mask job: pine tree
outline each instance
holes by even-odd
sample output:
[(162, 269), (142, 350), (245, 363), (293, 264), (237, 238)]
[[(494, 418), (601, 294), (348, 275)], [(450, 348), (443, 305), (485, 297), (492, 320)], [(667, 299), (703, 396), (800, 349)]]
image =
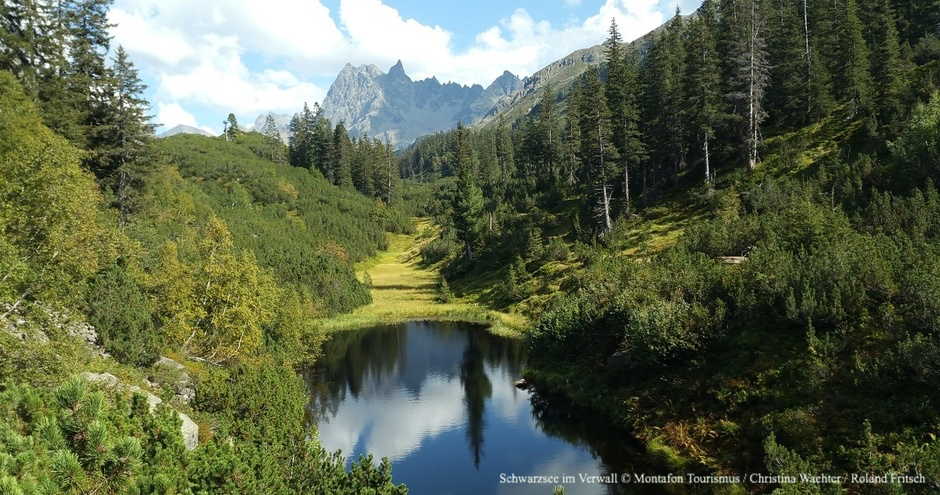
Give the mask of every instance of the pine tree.
[(583, 85), (580, 113), (581, 156), (584, 163), (588, 165), (589, 181), (594, 189), (594, 194), (601, 235), (605, 235), (612, 231), (612, 180), (617, 168), (618, 155), (612, 140), (611, 118), (597, 68), (591, 68), (586, 73)]
[(736, 71), (732, 92), (729, 96), (734, 103), (742, 123), (740, 135), (747, 169), (751, 171), (755, 170), (758, 162), (758, 147), (761, 139), (760, 126), (767, 116), (764, 106), (765, 91), (769, 81), (769, 66), (765, 49), (765, 19), (761, 0), (747, 0), (744, 11), (737, 13), (743, 17), (740, 27), (739, 38), (735, 53)]
[(894, 10), (898, 15), (898, 28), (901, 41), (911, 46), (915, 45), (920, 38), (930, 35), (940, 36), (940, 0), (892, 0)]
[(116, 205), (119, 211), (119, 223), (123, 227), (133, 208), (137, 191), (141, 186), (146, 170), (144, 162), (156, 127), (150, 122), (151, 118), (147, 113), (150, 107), (142, 95), (147, 86), (142, 83), (134, 66), (123, 47), (119, 46), (116, 52), (106, 85), (106, 103), (100, 124), (96, 128), (96, 133), (92, 138), (92, 144), (97, 156), (94, 162), (99, 168), (93, 171), (114, 191)]
[(340, 186), (352, 186), (351, 160), (352, 158), (352, 144), (349, 138), (347, 130), (343, 122), (339, 122), (334, 128), (332, 136), (331, 154), (329, 162), (330, 172), (330, 176), (334, 184)]
[[(73, 130), (77, 134), (65, 136), (73, 143), (86, 149), (92, 148), (91, 141), (101, 131), (96, 128), (101, 125), (107, 104), (104, 83), (109, 75), (106, 65), (106, 55), (109, 51), (111, 38), (109, 31), (112, 25), (108, 23), (107, 14), (113, 0), (64, 0), (64, 19), (69, 38), (69, 64), (65, 78), (67, 100), (64, 104), (73, 106), (77, 112), (78, 124)], [(95, 157), (90, 154), (86, 160), (86, 166), (93, 170), (100, 168), (100, 164), (94, 163)]]
[(768, 62), (772, 68), (772, 72), (767, 101), (768, 112), (775, 123), (784, 127), (794, 128), (808, 122), (808, 113), (811, 106), (809, 85), (811, 76), (808, 70), (806, 54), (807, 50), (807, 39), (804, 34), (805, 26), (805, 19), (800, 9), (805, 5), (781, 0), (774, 0), (767, 24), (768, 54)]
[(652, 106), (651, 115), (655, 115), (653, 122), (653, 140), (664, 162), (668, 164), (667, 171), (675, 188), (678, 184), (678, 175), (680, 170), (685, 167), (687, 152), (686, 101), (682, 82), (685, 72), (684, 64), (686, 58), (684, 52), (686, 45), (683, 40), (685, 33), (685, 24), (677, 8), (676, 14), (667, 24), (664, 32), (654, 41), (650, 50), (647, 68), (648, 78), (649, 102)]
[(290, 125), (290, 134), (288, 146), (288, 159), (290, 164), (296, 167), (300, 167), (310, 169), (313, 164), (313, 146), (315, 119), (313, 113), (305, 101), (302, 112), (293, 116)]
[(582, 147), (580, 129), (580, 113), (582, 94), (580, 84), (574, 84), (567, 98), (567, 106), (562, 133), (562, 151), (564, 166), (565, 183), (569, 186), (574, 186), (579, 180), (582, 170), (580, 151)]
[(453, 201), (454, 223), (458, 239), (464, 243), (466, 261), (470, 262), (473, 258), (473, 250), (476, 244), (481, 240), (482, 234), (481, 222), (484, 205), (483, 195), (476, 183), (475, 172), (472, 160), (468, 132), (461, 122), (458, 122), (455, 139), (452, 150), (455, 172), (457, 180)]
[(862, 3), (861, 15), (864, 27), (865, 42), (870, 49), (870, 64), (874, 87), (874, 95), (878, 121), (890, 129), (895, 127), (894, 122), (900, 110), (903, 85), (899, 36), (892, 7), (889, 0), (871, 0)]
[(234, 113), (229, 113), (227, 119), (223, 121), (224, 127), (224, 136), (226, 141), (235, 141), (237, 137), (241, 132), (241, 130), (236, 117)]
[(556, 108), (556, 100), (557, 96), (553, 89), (551, 83), (547, 83), (542, 91), (542, 95), (539, 101), (538, 126), (541, 169), (539, 175), (541, 182), (541, 187), (552, 188), (557, 181), (557, 168), (559, 156), (558, 119)]
[(838, 48), (836, 71), (833, 79), (835, 87), (839, 89), (838, 94), (841, 100), (849, 103), (852, 118), (861, 113), (865, 115), (871, 113), (873, 96), (869, 56), (869, 50), (864, 40), (862, 25), (856, 0), (845, 0), (844, 6), (840, 4), (834, 5), (828, 13), (834, 17), (838, 43)]
[(334, 181), (334, 171), (331, 163), (333, 143), (332, 130), (330, 121), (322, 115), (322, 109), (316, 102), (312, 111), (313, 121), (311, 125), (312, 131), (312, 155), (313, 163), (317, 168), (330, 182)]
[(687, 89), (690, 124), (693, 128), (693, 142), (700, 143), (705, 169), (705, 180), (710, 186), (714, 179), (711, 161), (711, 152), (710, 145), (715, 135), (715, 129), (719, 123), (721, 104), (720, 79), (720, 58), (718, 54), (715, 33), (717, 26), (717, 15), (715, 1), (706, 0), (699, 10), (700, 15), (692, 20), (689, 29), (688, 46), (686, 52), (688, 59), (686, 64), (687, 72)]
[(66, 44), (64, 32), (57, 25), (56, 14), (50, 1), (30, 0), (28, 1), (10, 1), (0, 2), (0, 70), (7, 70), (16, 75), (29, 94), (34, 97), (38, 96), (41, 84), (61, 69), (65, 62), (63, 48)]
[(265, 150), (266, 158), (274, 162), (279, 163), (284, 162), (283, 143), (275, 120), (273, 114), (269, 113), (266, 117), (265, 121), (261, 129), (261, 133), (265, 139)]
[(636, 167), (647, 158), (646, 148), (639, 131), (639, 112), (637, 101), (638, 86), (636, 65), (623, 48), (622, 40), (615, 21), (612, 20), (608, 39), (605, 45), (607, 61), (607, 79), (605, 83), (605, 94), (611, 113), (612, 138), (620, 157), (620, 167), (623, 172), (624, 211), (627, 216), (631, 215), (630, 184), (630, 169)]

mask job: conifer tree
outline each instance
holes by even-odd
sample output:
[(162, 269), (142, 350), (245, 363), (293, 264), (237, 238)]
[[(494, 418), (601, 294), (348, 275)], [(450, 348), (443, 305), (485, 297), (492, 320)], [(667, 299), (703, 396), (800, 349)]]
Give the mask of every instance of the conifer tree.
[(832, 6), (829, 13), (835, 21), (835, 27), (838, 53), (836, 57), (837, 64), (834, 78), (834, 84), (841, 100), (849, 103), (852, 118), (859, 113), (867, 114), (871, 112), (873, 99), (869, 55), (869, 50), (865, 42), (858, 6), (856, 0), (845, 0), (844, 4), (840, 3)]
[(542, 181), (542, 187), (551, 188), (557, 181), (557, 168), (559, 156), (558, 119), (556, 108), (556, 100), (557, 96), (553, 89), (551, 83), (547, 83), (542, 91), (542, 95), (539, 101), (538, 126), (541, 167), (539, 175)]
[(313, 116), (312, 133), (312, 158), (315, 165), (320, 171), (330, 182), (334, 182), (334, 171), (331, 163), (333, 143), (332, 127), (330, 121), (322, 115), (322, 110), (319, 104), (315, 103), (312, 112)]
[(352, 186), (351, 162), (352, 144), (349, 138), (347, 130), (343, 122), (339, 122), (334, 128), (332, 136), (331, 154), (328, 166), (330, 171), (329, 177), (335, 185), (342, 186)]
[(624, 211), (627, 216), (631, 215), (630, 184), (630, 170), (646, 159), (646, 148), (639, 131), (639, 111), (637, 103), (638, 86), (636, 65), (623, 48), (623, 42), (615, 21), (612, 20), (608, 39), (604, 45), (607, 59), (607, 78), (604, 89), (611, 116), (612, 138), (620, 157), (620, 166), (623, 176)]
[(482, 232), (481, 223), (484, 204), (482, 192), (476, 183), (475, 172), (472, 160), (468, 132), (461, 122), (458, 122), (455, 139), (452, 150), (455, 173), (457, 180), (453, 201), (454, 223), (458, 239), (464, 243), (466, 261), (472, 261), (474, 246), (480, 241)]
[(686, 108), (682, 81), (685, 71), (685, 44), (683, 40), (685, 33), (684, 22), (678, 9), (674, 17), (667, 23), (665, 31), (654, 41), (649, 58), (648, 69), (650, 73), (650, 82), (651, 100), (656, 109), (654, 123), (655, 141), (663, 159), (668, 164), (666, 172), (670, 177), (674, 188), (678, 185), (678, 173), (686, 164), (687, 147)]
[(693, 129), (693, 142), (700, 145), (704, 163), (706, 183), (712, 184), (714, 177), (711, 161), (711, 145), (719, 120), (721, 105), (720, 78), (720, 58), (718, 53), (715, 32), (717, 28), (717, 20), (716, 1), (706, 0), (699, 10), (700, 15), (691, 21), (689, 28), (688, 46), (686, 52), (688, 59), (686, 64), (687, 72), (687, 88), (690, 125)]
[(283, 146), (280, 134), (275, 120), (273, 114), (269, 113), (266, 117), (265, 121), (261, 129), (261, 133), (265, 139), (265, 150), (266, 158), (272, 161), (279, 163), (284, 161), (283, 150)]
[(580, 125), (581, 118), (580, 113), (582, 93), (580, 84), (574, 84), (567, 98), (568, 102), (562, 132), (562, 152), (564, 167), (565, 183), (569, 186), (573, 186), (577, 183), (582, 172), (582, 168), (580, 151), (582, 146), (581, 142)]
[(123, 227), (133, 208), (137, 191), (146, 172), (145, 158), (156, 127), (150, 121), (151, 117), (147, 113), (150, 107), (142, 95), (147, 86), (140, 81), (137, 71), (123, 47), (119, 45), (109, 71), (110, 78), (105, 82), (106, 94), (106, 104), (92, 141), (97, 158), (94, 162), (99, 168), (94, 171), (114, 193), (116, 205), (119, 211), (119, 223)]
[(288, 158), (291, 165), (308, 169), (312, 167), (313, 163), (313, 146), (315, 119), (313, 113), (305, 101), (302, 112), (294, 115), (291, 120), (290, 126), (289, 149)]
[(589, 182), (593, 188), (600, 233), (605, 236), (612, 230), (612, 182), (617, 166), (618, 154), (612, 140), (611, 118), (597, 68), (591, 68), (586, 73), (583, 83), (580, 113), (581, 117), (580, 128), (582, 161), (588, 166)]
[[(68, 44), (69, 65), (66, 72), (67, 101), (61, 103), (74, 107), (78, 118), (78, 126), (73, 129), (76, 135), (65, 135), (68, 139), (78, 146), (88, 149), (92, 146), (91, 140), (100, 132), (97, 128), (101, 124), (107, 103), (104, 82), (109, 76), (106, 64), (106, 55), (109, 51), (111, 38), (109, 31), (112, 26), (108, 21), (107, 14), (114, 0), (64, 0), (64, 19), (69, 38)], [(100, 164), (93, 163), (95, 157), (90, 154), (85, 164), (92, 170), (100, 168)]]
[(768, 62), (772, 68), (772, 76), (768, 92), (767, 105), (769, 115), (776, 124), (792, 128), (807, 123), (809, 109), (811, 104), (809, 100), (810, 92), (809, 88), (810, 76), (806, 62), (807, 39), (804, 35), (805, 21), (801, 11), (796, 10), (804, 5), (779, 0), (771, 3), (772, 11), (767, 22), (768, 54)]
[(899, 37), (890, 0), (871, 0), (862, 3), (860, 13), (864, 26), (865, 41), (870, 50), (870, 60), (871, 72), (874, 84), (874, 96), (877, 115), (879, 122), (891, 129), (895, 119), (900, 110), (903, 86)]
[(737, 12), (741, 18), (739, 36), (735, 53), (736, 71), (731, 92), (729, 96), (733, 102), (742, 124), (740, 130), (742, 149), (748, 171), (756, 169), (758, 159), (758, 147), (761, 138), (760, 127), (767, 115), (764, 107), (765, 91), (769, 82), (769, 66), (765, 49), (765, 21), (762, 0), (746, 0), (743, 11)]
[(236, 117), (234, 113), (229, 113), (227, 119), (223, 121), (224, 127), (224, 135), (226, 141), (235, 141), (237, 136), (241, 133), (241, 130)]

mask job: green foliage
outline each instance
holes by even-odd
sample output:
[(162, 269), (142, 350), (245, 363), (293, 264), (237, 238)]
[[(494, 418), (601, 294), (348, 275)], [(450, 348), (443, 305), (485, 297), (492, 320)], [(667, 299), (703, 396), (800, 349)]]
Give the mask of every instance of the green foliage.
[(909, 121), (902, 131), (897, 140), (890, 144), (891, 150), (897, 158), (903, 162), (909, 170), (919, 178), (924, 179), (929, 178), (935, 181), (940, 180), (940, 95), (936, 92), (931, 95), (929, 102), (917, 104)]
[(143, 367), (151, 365), (159, 356), (159, 344), (146, 298), (122, 264), (113, 264), (95, 277), (90, 285), (87, 296), (88, 322), (95, 327), (107, 351), (121, 362)]
[(453, 252), (453, 242), (438, 238), (422, 246), (420, 252), (422, 257), (422, 261), (426, 264), (433, 264), (446, 258)]
[(442, 276), (439, 281), (437, 288), (438, 292), (436, 300), (441, 303), (449, 303), (454, 301), (454, 295), (450, 288), (446, 278)]
[(97, 209), (102, 200), (92, 176), (81, 169), (78, 157), (81, 153), (45, 127), (13, 77), (7, 73), (0, 73), (0, 106), (4, 109), (0, 116), (0, 231), (3, 248), (0, 260), (4, 281), (0, 286), (0, 297), (4, 302), (15, 305), (25, 300), (47, 299), (57, 301), (80, 302), (84, 281), (116, 257), (120, 237), (106, 227), (107, 219)]
[[(120, 394), (110, 401), (77, 376), (50, 392), (8, 382), (0, 392), (0, 488), (5, 493), (232, 493), (405, 494), (407, 488), (391, 484), (391, 467), (386, 458), (376, 467), (371, 457), (359, 459), (347, 472), (344, 460), (339, 454), (327, 454), (317, 442), (303, 438), (307, 434), (301, 427), (306, 393), (294, 371), (272, 363), (260, 363), (259, 367), (233, 370), (232, 379), (244, 379), (248, 391), (239, 391), (240, 385), (210, 378), (201, 407), (212, 408), (223, 407), (217, 418), (223, 429), (206, 444), (191, 452), (185, 449), (179, 430), (181, 424), (175, 412), (161, 406), (151, 413), (146, 399), (138, 394), (128, 400)], [(272, 397), (280, 400), (266, 408), (265, 401)]]
[[(234, 247), (252, 251), (258, 264), (272, 273), (279, 284), (287, 285), (302, 295), (305, 305), (311, 305), (322, 315), (346, 312), (369, 301), (369, 293), (355, 278), (350, 262), (360, 260), (386, 246), (385, 229), (402, 230), (410, 227), (397, 210), (381, 206), (357, 193), (333, 187), (315, 172), (261, 160), (250, 151), (254, 142), (260, 144), (261, 136), (250, 132), (239, 138), (240, 143), (229, 143), (197, 136), (174, 136), (159, 142), (171, 161), (179, 164), (179, 174), (170, 169), (159, 172), (148, 186), (142, 217), (129, 228), (155, 253), (166, 238), (187, 239), (194, 236), (193, 227), (204, 224), (213, 213), (222, 219), (231, 233)], [(180, 257), (190, 258), (192, 248), (179, 243)], [(172, 213), (186, 217), (185, 221), (170, 221)]]

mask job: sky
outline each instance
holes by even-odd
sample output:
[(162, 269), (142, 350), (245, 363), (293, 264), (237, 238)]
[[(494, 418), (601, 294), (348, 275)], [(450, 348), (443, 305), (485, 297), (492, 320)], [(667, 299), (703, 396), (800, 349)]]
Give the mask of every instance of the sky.
[(488, 85), (506, 69), (522, 78), (578, 49), (604, 42), (611, 19), (616, 19), (624, 40), (632, 40), (659, 26), (679, 9), (688, 14), (700, 6), (702, 0), (484, 0), (444, 2), (417, 0), (116, 0), (108, 16), (114, 25), (112, 47), (123, 45), (131, 56), (145, 85), (158, 133), (182, 123), (220, 134), (224, 118), (234, 112), (242, 126), (250, 126), (258, 115), (269, 112), (293, 114), (306, 104), (321, 103), (334, 79), (346, 63), (357, 65), (374, 64), (385, 72), (400, 59), (407, 74), (415, 81), (434, 76), (441, 82)]

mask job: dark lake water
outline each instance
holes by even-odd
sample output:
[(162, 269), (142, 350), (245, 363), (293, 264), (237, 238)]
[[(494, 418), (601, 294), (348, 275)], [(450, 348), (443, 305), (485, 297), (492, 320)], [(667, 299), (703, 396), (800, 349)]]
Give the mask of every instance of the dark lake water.
[(553, 484), (501, 484), (501, 476), (574, 476), (575, 483), (563, 483), (567, 494), (631, 493), (662, 493), (665, 486), (584, 483), (580, 476), (601, 476), (640, 473), (656, 474), (637, 463), (642, 451), (628, 438), (597, 421), (546, 406), (544, 401), (512, 385), (520, 378), (526, 358), (520, 341), (494, 336), (472, 325), (435, 322), (413, 322), (361, 331), (337, 333), (325, 346), (321, 369), (306, 376), (313, 394), (308, 410), (319, 431), (320, 440), (328, 451), (339, 449), (350, 459), (366, 453), (391, 459), (394, 483), (405, 483), (413, 494), (552, 494)]

